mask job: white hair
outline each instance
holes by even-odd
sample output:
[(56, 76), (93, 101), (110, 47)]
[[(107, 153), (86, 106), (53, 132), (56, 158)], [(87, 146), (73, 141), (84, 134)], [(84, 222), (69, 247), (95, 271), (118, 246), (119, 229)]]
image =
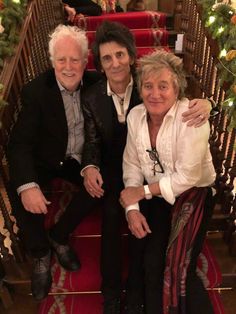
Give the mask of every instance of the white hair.
[(49, 41), (49, 53), (51, 62), (53, 63), (54, 59), (55, 48), (55, 44), (62, 38), (67, 37), (69, 37), (73, 39), (77, 42), (78, 46), (81, 47), (82, 54), (84, 58), (84, 61), (87, 62), (88, 54), (88, 40), (84, 31), (75, 26), (68, 26), (60, 24), (55, 29), (49, 36), (50, 40)]

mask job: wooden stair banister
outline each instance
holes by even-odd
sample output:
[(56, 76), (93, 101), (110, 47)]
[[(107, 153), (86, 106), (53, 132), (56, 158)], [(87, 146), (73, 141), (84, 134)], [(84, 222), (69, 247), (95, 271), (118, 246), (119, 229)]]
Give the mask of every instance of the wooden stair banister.
[[(11, 207), (7, 199), (8, 175), (6, 152), (6, 148), (8, 141), (10, 131), (16, 120), (20, 107), (19, 95), (23, 85), (51, 66), (47, 51), (48, 49), (48, 34), (60, 23), (64, 23), (64, 17), (61, 0), (34, 0), (28, 2), (27, 13), (20, 31), (20, 43), (16, 46), (14, 56), (5, 60), (3, 68), (0, 74), (0, 82), (4, 85), (0, 95), (9, 105), (0, 107), (0, 183), (1, 187), (0, 192), (0, 210), (4, 220), (4, 225), (0, 231), (0, 253), (1, 251), (0, 263), (5, 272), (1, 272), (0, 285), (4, 282), (10, 281), (14, 283), (14, 279), (21, 279), (25, 278), (24, 268), (21, 262), (25, 261), (24, 257), (24, 253), (21, 249), (20, 243), (16, 233), (16, 228), (14, 219), (11, 215)], [(0, 290), (0, 298), (7, 298), (3, 302), (6, 306), (10, 304), (8, 295), (4, 289), (2, 294)], [(5, 243), (6, 240), (11, 243), (9, 250)]]
[(194, 97), (209, 97), (215, 100), (219, 107), (220, 113), (216, 118), (211, 121), (211, 126), (212, 130), (210, 142), (213, 159), (217, 175), (216, 181), (217, 195), (217, 202), (221, 209), (221, 213), (228, 219), (228, 226), (226, 229), (228, 242), (231, 254), (236, 255), (236, 241), (232, 239), (233, 243), (231, 243), (228, 229), (235, 231), (235, 218), (235, 194), (233, 191), (235, 187), (236, 168), (235, 164), (236, 160), (234, 147), (235, 143), (236, 129), (228, 130), (229, 120), (226, 113), (221, 109), (220, 104), (225, 98), (225, 90), (219, 83), (219, 71), (217, 67), (218, 61), (219, 50), (217, 42), (213, 40), (204, 26), (202, 15), (202, 8), (196, 0), (172, 0), (175, 4), (175, 30), (184, 34), (184, 63), (187, 73), (190, 77), (190, 94)]

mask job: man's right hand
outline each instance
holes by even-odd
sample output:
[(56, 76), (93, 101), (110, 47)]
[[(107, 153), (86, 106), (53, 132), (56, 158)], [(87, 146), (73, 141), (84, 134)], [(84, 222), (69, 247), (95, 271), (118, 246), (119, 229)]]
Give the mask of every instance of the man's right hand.
[(83, 172), (84, 180), (84, 185), (87, 191), (92, 197), (96, 197), (100, 198), (101, 197), (104, 195), (104, 191), (102, 188), (103, 180), (101, 175), (98, 169), (92, 166), (91, 167), (87, 167)]
[(145, 217), (144, 216), (140, 211), (136, 210), (129, 210), (127, 214), (128, 225), (131, 232), (134, 236), (140, 239), (145, 237), (148, 233), (151, 233), (151, 231)]
[(25, 190), (20, 193), (21, 200), (23, 205), (26, 210), (34, 214), (46, 214), (47, 212), (47, 204), (48, 206), (51, 202), (48, 201), (43, 194), (41, 190), (37, 187), (33, 187)]

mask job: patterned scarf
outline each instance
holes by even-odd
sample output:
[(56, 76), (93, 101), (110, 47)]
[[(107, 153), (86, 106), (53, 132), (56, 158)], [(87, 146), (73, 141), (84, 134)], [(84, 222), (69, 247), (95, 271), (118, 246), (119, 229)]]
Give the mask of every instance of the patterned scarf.
[(166, 263), (164, 275), (163, 300), (163, 314), (186, 314), (185, 300), (186, 292), (185, 294), (187, 272), (191, 257), (191, 253), (195, 238), (199, 229), (202, 220), (205, 201), (208, 189), (207, 187), (199, 188), (194, 187), (181, 194), (174, 204), (172, 211), (171, 231), (166, 255)]

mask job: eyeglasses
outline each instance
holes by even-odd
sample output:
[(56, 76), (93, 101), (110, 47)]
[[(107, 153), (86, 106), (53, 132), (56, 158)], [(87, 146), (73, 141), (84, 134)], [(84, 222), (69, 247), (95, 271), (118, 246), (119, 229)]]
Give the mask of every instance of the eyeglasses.
[(157, 152), (156, 148), (154, 148), (150, 150), (148, 149), (145, 151), (148, 152), (149, 156), (150, 159), (154, 162), (153, 167), (153, 175), (155, 175), (157, 173), (164, 173), (164, 169), (160, 161), (158, 152)]

